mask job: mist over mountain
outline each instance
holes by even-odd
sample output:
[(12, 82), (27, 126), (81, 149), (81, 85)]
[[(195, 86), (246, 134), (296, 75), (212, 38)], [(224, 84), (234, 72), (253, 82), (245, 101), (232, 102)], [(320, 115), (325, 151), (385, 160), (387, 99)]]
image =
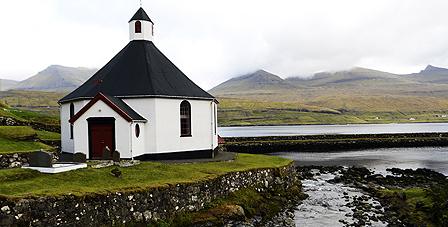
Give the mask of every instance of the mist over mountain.
[(0, 79), (0, 91), (6, 91), (16, 86), (19, 82), (19, 81), (4, 79)]

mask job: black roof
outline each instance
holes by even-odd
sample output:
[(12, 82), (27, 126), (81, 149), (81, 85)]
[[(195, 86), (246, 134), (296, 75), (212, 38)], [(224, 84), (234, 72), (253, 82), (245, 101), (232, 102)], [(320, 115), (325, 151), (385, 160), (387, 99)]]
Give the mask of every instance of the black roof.
[(146, 119), (139, 114), (123, 101), (119, 98), (113, 97), (114, 96), (105, 95), (107, 98), (129, 116), (132, 120), (137, 121), (146, 121)]
[(151, 41), (141, 40), (133, 40), (103, 67), (82, 85), (59, 101), (61, 103), (77, 100), (86, 99), (90, 99), (100, 92), (110, 96), (121, 98), (148, 97), (183, 98), (209, 99), (213, 100), (214, 97), (202, 89), (193, 82), (166, 57)]
[(149, 22), (153, 23), (145, 11), (141, 6), (134, 15), (129, 21), (130, 22), (134, 20), (138, 20), (151, 21)]

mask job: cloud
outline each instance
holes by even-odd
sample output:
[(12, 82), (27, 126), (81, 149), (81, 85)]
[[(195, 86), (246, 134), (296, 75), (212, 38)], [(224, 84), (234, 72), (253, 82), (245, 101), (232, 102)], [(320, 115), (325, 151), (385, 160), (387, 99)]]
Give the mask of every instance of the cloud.
[[(448, 67), (448, 25), (447, 2), (442, 0), (337, 0), (294, 1), (290, 0), (269, 1), (263, 0), (213, 0), (154, 0), (144, 2), (144, 6), (156, 25), (156, 45), (180, 68), (192, 79), (204, 88), (208, 89), (231, 77), (262, 68), (282, 76), (306, 76), (318, 71), (347, 69), (356, 66), (367, 67), (399, 73), (407, 73), (416, 71), (428, 64)], [(138, 7), (138, 1), (110, 0), (45, 0), (39, 1), (25, 0), (2, 2), (0, 9), (0, 26), (6, 35), (0, 36), (0, 76), (21, 79), (34, 73), (51, 64), (61, 64), (71, 66), (101, 67), (128, 42), (127, 22)], [(26, 17), (17, 17), (16, 13), (23, 10)]]

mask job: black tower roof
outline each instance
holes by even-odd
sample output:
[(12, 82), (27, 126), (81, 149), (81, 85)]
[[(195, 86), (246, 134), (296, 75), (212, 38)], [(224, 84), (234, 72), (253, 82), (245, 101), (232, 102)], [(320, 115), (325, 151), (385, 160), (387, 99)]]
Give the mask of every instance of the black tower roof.
[(61, 103), (78, 100), (87, 99), (91, 99), (101, 92), (109, 96), (120, 98), (154, 97), (171, 98), (181, 98), (204, 99), (214, 100), (214, 97), (202, 89), (193, 82), (166, 57), (151, 41), (139, 40), (132, 40), (124, 48), (103, 67), (82, 85), (59, 101)]
[(129, 22), (134, 20), (138, 20), (151, 21), (149, 22), (153, 23), (145, 11), (141, 6), (130, 20)]

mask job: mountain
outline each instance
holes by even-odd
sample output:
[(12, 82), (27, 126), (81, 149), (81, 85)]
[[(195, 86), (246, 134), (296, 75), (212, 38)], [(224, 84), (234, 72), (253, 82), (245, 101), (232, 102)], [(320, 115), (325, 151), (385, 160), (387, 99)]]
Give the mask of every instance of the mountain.
[(437, 67), (430, 65), (429, 64), (426, 68), (418, 73), (407, 75), (407, 77), (416, 81), (423, 82), (431, 83), (448, 84), (448, 69)]
[(210, 90), (211, 93), (215, 94), (222, 94), (231, 93), (235, 92), (238, 93), (246, 91), (253, 92), (269, 90), (290, 89), (294, 89), (295, 87), (294, 85), (286, 81), (278, 76), (263, 70), (259, 70), (252, 73), (247, 74), (242, 76), (236, 77), (222, 83)]
[(283, 80), (277, 76), (269, 76), (273, 80), (266, 79), (256, 73), (231, 79), (210, 90), (212, 94), (220, 98), (227, 98), (243, 100), (252, 100), (266, 102), (296, 103), (300, 106), (311, 106), (319, 108), (328, 108), (342, 112), (349, 111), (369, 112), (382, 111), (401, 111), (405, 112), (420, 111), (437, 111), (448, 110), (448, 69), (429, 66), (416, 74), (402, 75), (359, 67), (343, 71), (317, 73), (310, 78), (287, 78)]
[(364, 68), (357, 67), (352, 69), (348, 70), (333, 72), (327, 72), (319, 73), (315, 74), (312, 78), (306, 79), (295, 77), (291, 78), (287, 78), (286, 81), (296, 85), (315, 86), (346, 86), (344, 87), (353, 86), (377, 86), (381, 84), (385, 85), (394, 84), (405, 84), (414, 83), (414, 82), (403, 77), (395, 74)]
[(78, 67), (76, 68), (57, 65), (51, 65), (44, 70), (33, 76), (23, 81), (20, 82), (15, 86), (11, 89), (18, 90), (50, 91), (61, 92), (68, 92), (73, 90), (83, 83), (94, 74), (98, 70), (93, 69)]
[(5, 91), (10, 89), (16, 86), (19, 82), (19, 81), (4, 79), (0, 79), (0, 91)]

